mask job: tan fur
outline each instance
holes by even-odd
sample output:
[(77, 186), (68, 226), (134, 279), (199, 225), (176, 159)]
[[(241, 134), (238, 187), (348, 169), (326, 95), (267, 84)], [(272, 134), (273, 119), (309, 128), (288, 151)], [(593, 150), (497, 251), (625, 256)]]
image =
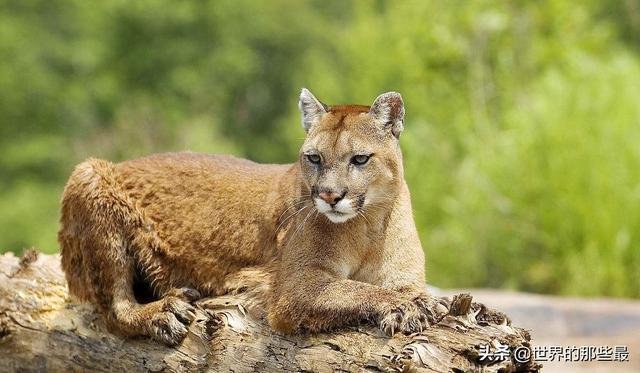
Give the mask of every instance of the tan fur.
[[(202, 295), (218, 295), (233, 291), (252, 291), (257, 303), (266, 306), (270, 325), (285, 333), (328, 330), (366, 320), (379, 324), (386, 333), (417, 331), (438, 319), (443, 311), (424, 291), (424, 258), (413, 220), (409, 192), (402, 173), (402, 158), (398, 142), (404, 111), (399, 94), (381, 95), (371, 108), (364, 106), (325, 106), (304, 89), (300, 101), (307, 135), (297, 163), (286, 165), (262, 165), (233, 157), (184, 153), (161, 154), (116, 164), (92, 158), (75, 167), (63, 193), (60, 238), (63, 265), (71, 293), (95, 304), (107, 319), (112, 330), (128, 335), (147, 335), (168, 344), (178, 344), (186, 334), (186, 327), (193, 319), (193, 307), (188, 303)], [(343, 208), (354, 212), (346, 222), (335, 223), (317, 209), (319, 191), (344, 192)], [(135, 298), (133, 287), (138, 280), (149, 284), (159, 300), (143, 304)], [(365, 166), (353, 165), (354, 154), (372, 154)], [(311, 164), (306, 154), (317, 151), (322, 157), (322, 165)]]

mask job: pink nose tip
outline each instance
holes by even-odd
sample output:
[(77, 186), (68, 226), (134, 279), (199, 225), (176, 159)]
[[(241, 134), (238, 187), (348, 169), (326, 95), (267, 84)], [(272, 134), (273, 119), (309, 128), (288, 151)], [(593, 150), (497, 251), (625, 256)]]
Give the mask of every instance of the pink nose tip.
[(334, 205), (342, 199), (342, 197), (337, 193), (332, 193), (334, 192), (329, 193), (325, 192), (321, 192), (318, 194), (320, 198), (329, 204), (333, 206)]

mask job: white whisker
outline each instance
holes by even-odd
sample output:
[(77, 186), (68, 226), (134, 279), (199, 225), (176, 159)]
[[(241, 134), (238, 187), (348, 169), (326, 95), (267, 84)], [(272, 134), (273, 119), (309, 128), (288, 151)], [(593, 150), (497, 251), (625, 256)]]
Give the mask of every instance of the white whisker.
[[(312, 212), (314, 212), (314, 209), (311, 209), (307, 214), (303, 220), (301, 224), (298, 225), (298, 226), (292, 235), (290, 236), (289, 241), (290, 242), (292, 241), (298, 232), (304, 225), (306, 221)], [(305, 208), (308, 207), (307, 205)]]
[(309, 207), (309, 205), (305, 205), (307, 206), (304, 206), (295, 212), (285, 218), (278, 226), (275, 231), (276, 236), (279, 231), (281, 227), (282, 228), (284, 224), (295, 216), (300, 213), (304, 210)]
[(277, 221), (280, 220), (285, 213), (293, 208), (309, 201), (305, 199), (306, 200), (302, 200), (292, 203), (292, 205), (285, 209), (280, 215), (277, 220)]
[(370, 225), (372, 225), (368, 218), (365, 216), (364, 211), (360, 210), (359, 211), (358, 209), (357, 214), (363, 217), (366, 222)]

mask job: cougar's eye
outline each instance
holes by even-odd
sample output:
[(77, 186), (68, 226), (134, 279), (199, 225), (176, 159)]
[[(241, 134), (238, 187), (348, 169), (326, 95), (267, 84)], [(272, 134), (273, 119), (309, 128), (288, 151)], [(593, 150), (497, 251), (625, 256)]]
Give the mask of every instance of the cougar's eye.
[(367, 163), (370, 158), (370, 156), (368, 155), (356, 155), (352, 158), (351, 162), (356, 165), (363, 165)]
[(319, 164), (321, 160), (321, 158), (319, 155), (315, 154), (307, 154), (306, 156), (309, 161), (310, 162), (314, 164)]

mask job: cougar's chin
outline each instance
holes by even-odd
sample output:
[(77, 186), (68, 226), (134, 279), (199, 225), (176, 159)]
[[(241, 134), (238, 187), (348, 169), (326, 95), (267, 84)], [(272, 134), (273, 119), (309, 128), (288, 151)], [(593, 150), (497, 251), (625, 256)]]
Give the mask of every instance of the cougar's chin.
[(343, 223), (356, 216), (356, 214), (354, 213), (343, 213), (335, 211), (328, 211), (330, 212), (325, 212), (324, 214), (331, 222), (336, 223)]

